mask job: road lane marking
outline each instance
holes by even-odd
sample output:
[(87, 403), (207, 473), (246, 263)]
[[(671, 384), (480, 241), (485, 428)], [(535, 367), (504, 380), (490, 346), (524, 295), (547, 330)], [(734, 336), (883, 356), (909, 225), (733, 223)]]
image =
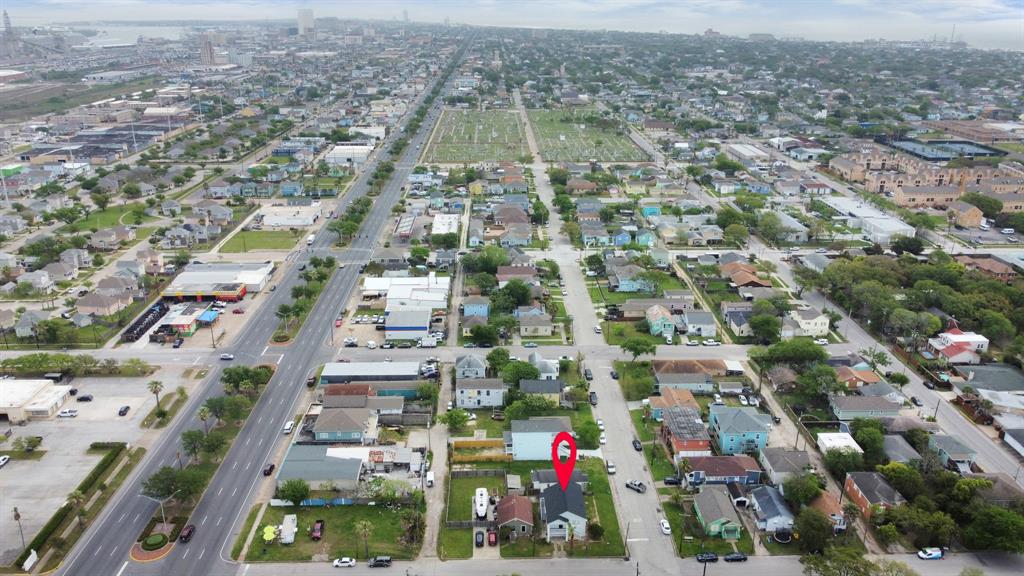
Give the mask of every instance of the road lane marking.
[(123, 513), (119, 519), (118, 518), (118, 523), (121, 523), (124, 519), (127, 513)]
[(190, 551), (188, 548), (182, 557), (182, 559), (186, 559)]
[(121, 576), (128, 564), (128, 561), (125, 561), (123, 565), (121, 567), (116, 576)]
[(233, 490), (231, 496), (234, 496), (236, 494), (237, 490), (237, 485)]
[(115, 554), (117, 550), (116, 547), (113, 547), (109, 555), (111, 557)]
[(247, 471), (250, 467), (252, 463), (251, 461), (248, 461), (245, 467), (245, 468)]
[(261, 446), (263, 442), (263, 438), (259, 438), (261, 439), (259, 440), (257, 445), (260, 446)]
[(627, 542), (642, 542), (649, 541), (649, 538), (630, 538), (632, 539), (627, 539)]
[(238, 462), (237, 460), (233, 463), (232, 468), (232, 470), (236, 469), (237, 467)]
[(94, 553), (94, 556), (96, 556), (103, 547), (103, 545), (102, 545), (98, 547)]
[(263, 416), (260, 416), (257, 422), (257, 423), (261, 423), (263, 419)]
[(247, 437), (245, 444), (245, 445), (249, 445), (250, 441), (251, 441), (251, 437)]
[(223, 519), (223, 516), (222, 516), (218, 518), (216, 525), (219, 526), (221, 523)]
[(192, 364), (193, 366), (199, 363), (200, 359), (200, 356), (196, 356)]
[(138, 521), (139, 517), (140, 519), (141, 514), (137, 514), (135, 518), (133, 519), (133, 523)]
[(208, 518), (208, 513), (206, 516), (205, 514), (201, 522), (201, 525), (205, 525), (205, 523)]
[(281, 354), (276, 363), (279, 366), (284, 357), (284, 354)]
[(223, 489), (223, 487), (222, 487), (218, 490), (217, 494), (218, 496), (222, 493)]
[(265, 355), (269, 347), (269, 345), (267, 345), (263, 350), (261, 353), (261, 355)]
[(200, 553), (198, 557), (199, 560), (201, 560), (204, 554), (206, 549), (204, 548)]

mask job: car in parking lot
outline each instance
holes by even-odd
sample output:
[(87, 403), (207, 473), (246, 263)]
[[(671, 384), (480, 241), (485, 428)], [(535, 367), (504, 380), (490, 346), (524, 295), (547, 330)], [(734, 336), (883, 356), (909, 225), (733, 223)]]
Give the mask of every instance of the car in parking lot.
[(475, 534), (475, 544), (478, 548), (484, 546), (484, 533), (481, 531), (477, 531)]
[(637, 439), (635, 437), (632, 441), (632, 445), (635, 451), (639, 451), (637, 452), (643, 451), (643, 447), (641, 442)]
[(726, 562), (743, 562), (747, 561), (747, 555), (741, 552), (733, 552), (724, 556), (723, 559)]
[(179, 541), (183, 543), (189, 542), (193, 537), (197, 528), (193, 524), (189, 524), (183, 528), (179, 535)]
[(262, 474), (265, 476), (269, 476), (272, 474), (276, 467), (276, 465), (272, 463), (268, 463), (262, 470)]
[(917, 556), (921, 559), (926, 560), (944, 559), (944, 551), (942, 548), (934, 547), (927, 547), (923, 548), (917, 552)]
[(662, 518), (659, 523), (660, 528), (662, 533), (666, 535), (671, 535), (672, 531), (671, 526), (667, 519)]
[(58, 413), (57, 418), (72, 418), (77, 417), (79, 413), (77, 409), (63, 409)]
[(78, 402), (90, 402), (94, 400), (94, 398), (92, 394), (84, 394), (82, 395), (78, 395), (77, 398), (76, 398)]
[(645, 493), (647, 489), (646, 485), (643, 482), (635, 480), (630, 480), (625, 483), (626, 487), (638, 493)]
[(332, 566), (336, 568), (345, 567), (355, 567), (356, 563), (355, 559), (347, 557), (344, 557), (336, 559), (332, 562)]
[(713, 563), (718, 561), (718, 557), (716, 553), (712, 552), (701, 552), (696, 555), (696, 561), (703, 563)]
[(912, 404), (918, 407), (923, 407), (923, 403), (919, 398), (915, 396), (911, 396), (910, 400)]
[(311, 531), (311, 538), (315, 541), (319, 541), (322, 537), (325, 524), (324, 520), (318, 518), (313, 525)]
[(234, 359), (234, 355), (229, 353), (224, 353), (220, 355), (220, 360), (224, 360), (229, 361)]
[(130, 409), (131, 408), (127, 405), (123, 406), (121, 406), (118, 411), (118, 415), (120, 416), (124, 416), (128, 414)]

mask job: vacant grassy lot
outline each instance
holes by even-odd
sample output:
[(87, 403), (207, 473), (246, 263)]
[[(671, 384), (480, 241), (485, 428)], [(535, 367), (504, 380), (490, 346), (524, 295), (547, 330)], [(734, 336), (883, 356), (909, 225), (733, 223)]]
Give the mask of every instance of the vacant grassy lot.
[(545, 161), (583, 161), (594, 159), (601, 161), (642, 161), (647, 159), (646, 155), (630, 140), (624, 128), (616, 127), (603, 128), (590, 121), (599, 116), (599, 112), (593, 108), (579, 108), (568, 110), (530, 110), (528, 114), (540, 153)]
[(293, 248), (298, 240), (305, 235), (303, 231), (284, 231), (241, 231), (234, 235), (221, 247), (220, 252), (227, 253), (235, 253), (262, 250), (272, 250), (276, 249), (287, 250)]
[(614, 363), (614, 367), (619, 375), (619, 384), (623, 391), (626, 400), (631, 401), (646, 399), (654, 391), (654, 377), (649, 362), (640, 361), (635, 363), (619, 361)]
[(463, 110), (444, 110), (431, 144), (422, 161), (428, 163), (453, 163), (510, 160), (514, 160), (529, 154), (524, 127), (520, 115), (514, 112), (495, 110), (485, 111)]
[(442, 521), (439, 531), (438, 542), (438, 555), (442, 560), (461, 559), (468, 559), (472, 557), (473, 553), (473, 530), (468, 528), (464, 529), (447, 529)]
[(636, 328), (637, 321), (618, 321), (614, 322), (608, 321), (602, 323), (604, 336), (606, 341), (609, 345), (616, 346), (620, 344), (627, 339), (637, 337), (646, 340), (655, 345), (662, 345), (666, 343), (665, 337), (653, 335), (648, 332), (641, 332)]
[(142, 222), (149, 222), (156, 219), (143, 214), (145, 204), (136, 202), (118, 206), (108, 206), (107, 210), (90, 212), (87, 216), (75, 222), (71, 225), (67, 225), (61, 228), (60, 232), (71, 232), (94, 229), (101, 230), (121, 225), (136, 225), (137, 217), (131, 212), (138, 212), (142, 217)]
[(644, 442), (655, 440), (655, 431), (658, 424), (651, 419), (644, 419), (644, 409), (636, 409), (630, 411), (630, 413), (638, 439)]
[[(255, 537), (245, 558), (249, 561), (310, 561), (315, 554), (325, 554), (331, 559), (343, 556), (367, 559), (367, 542), (370, 556), (389, 555), (397, 559), (412, 559), (418, 554), (419, 544), (409, 545), (402, 542), (403, 528), (401, 509), (393, 510), (379, 506), (341, 506), (329, 508), (302, 508), (297, 510), (291, 507), (268, 507), (264, 514), (260, 526), (281, 524), (285, 514), (298, 514), (298, 531), (293, 544), (285, 545), (277, 543), (265, 544)], [(325, 520), (323, 539), (314, 542), (307, 533), (317, 519)], [(368, 520), (374, 527), (365, 544), (362, 536), (355, 531), (355, 524), (361, 520)]]

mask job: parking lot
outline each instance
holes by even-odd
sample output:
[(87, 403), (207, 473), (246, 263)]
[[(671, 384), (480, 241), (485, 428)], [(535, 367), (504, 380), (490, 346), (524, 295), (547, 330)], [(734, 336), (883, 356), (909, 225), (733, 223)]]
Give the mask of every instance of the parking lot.
[[(103, 455), (86, 453), (93, 442), (125, 442), (135, 445), (145, 432), (140, 426), (140, 422), (156, 403), (154, 397), (145, 387), (151, 378), (76, 378), (70, 384), (78, 390), (78, 395), (92, 394), (93, 402), (79, 402), (72, 398), (63, 407), (79, 410), (79, 417), (29, 421), (26, 425), (13, 427), (11, 440), (20, 436), (42, 436), (43, 440), (38, 450), (46, 451), (40, 460), (11, 460), (0, 472), (0, 487), (5, 513), (0, 516), (0, 563), (9, 563), (22, 551), (18, 526), (10, 512), (13, 507), (19, 507), (26, 543), (30, 540), (100, 460)], [(117, 416), (120, 406), (130, 406), (127, 416)], [(174, 387), (164, 379), (167, 391)], [(10, 449), (10, 440), (4, 447)]]
[(979, 228), (972, 228), (968, 229), (952, 229), (951, 234), (964, 241), (972, 244), (989, 246), (995, 245), (1020, 244), (1020, 235), (1016, 234), (1003, 234), (1000, 229), (994, 228), (987, 230), (983, 230)]

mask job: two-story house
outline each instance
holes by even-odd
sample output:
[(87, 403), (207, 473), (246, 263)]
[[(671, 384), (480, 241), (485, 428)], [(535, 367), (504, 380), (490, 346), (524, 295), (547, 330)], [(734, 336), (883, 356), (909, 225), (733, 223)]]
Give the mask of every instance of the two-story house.
[(731, 407), (720, 404), (711, 404), (709, 411), (709, 422), (712, 433), (715, 437), (721, 454), (757, 453), (766, 446), (769, 432), (771, 428), (771, 416), (759, 413), (756, 409), (748, 407)]
[(813, 309), (803, 309), (801, 310), (793, 310), (789, 312), (790, 317), (799, 327), (800, 331), (800, 335), (818, 338), (827, 336), (829, 334), (830, 318), (820, 311)]
[(545, 526), (545, 540), (549, 542), (556, 540), (584, 540), (587, 536), (587, 511), (582, 489), (578, 483), (570, 482), (564, 491), (559, 484), (551, 485), (541, 493), (539, 500), (540, 517)]
[(482, 356), (475, 354), (469, 354), (459, 357), (456, 362), (455, 373), (457, 380), (466, 379), (483, 379), (486, 375), (487, 365), (485, 360)]
[(905, 498), (885, 480), (883, 476), (877, 472), (848, 472), (844, 484), (844, 491), (851, 501), (856, 504), (865, 520), (870, 519), (873, 513), (881, 509), (889, 509), (905, 502)]
[(504, 398), (507, 387), (501, 379), (489, 378), (481, 378), (465, 379), (461, 378), (456, 381), (455, 390), (455, 399), (457, 408), (470, 409), (491, 408), (504, 406)]

